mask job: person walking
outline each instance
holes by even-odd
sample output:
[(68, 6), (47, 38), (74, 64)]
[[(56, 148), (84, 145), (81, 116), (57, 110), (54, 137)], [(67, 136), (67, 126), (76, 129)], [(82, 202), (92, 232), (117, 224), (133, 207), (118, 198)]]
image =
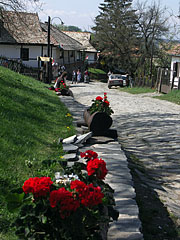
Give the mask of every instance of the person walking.
[(87, 69), (86, 69), (84, 73), (84, 81), (85, 83), (89, 83), (89, 73)]
[(72, 84), (75, 83), (77, 83), (77, 74), (76, 70), (73, 70), (72, 75)]
[(81, 81), (81, 73), (80, 69), (78, 69), (77, 74), (77, 83)]

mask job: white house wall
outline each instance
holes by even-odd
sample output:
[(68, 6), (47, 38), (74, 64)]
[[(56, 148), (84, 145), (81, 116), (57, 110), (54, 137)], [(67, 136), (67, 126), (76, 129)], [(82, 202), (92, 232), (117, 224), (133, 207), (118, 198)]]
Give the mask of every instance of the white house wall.
[(14, 59), (19, 60), (20, 54), (20, 46), (10, 45), (0, 45), (0, 56), (4, 56), (5, 57)]
[[(0, 56), (3, 56), (10, 59), (17, 60), (19, 61), (20, 59), (20, 52), (21, 46), (19, 45), (0, 45)], [(38, 67), (38, 65), (37, 56), (41, 56), (41, 46), (32, 46), (25, 45), (22, 47), (26, 48), (29, 48), (29, 61), (22, 61), (23, 63), (24, 64), (30, 67)]]
[(86, 52), (85, 54), (85, 58), (88, 57), (88, 62), (89, 64), (97, 62), (96, 61), (96, 53), (92, 52)]
[[(33, 67), (37, 68), (38, 66), (37, 56), (42, 56), (46, 55), (47, 57), (47, 46), (37, 46), (23, 45), (24, 48), (29, 48), (29, 61), (22, 61), (23, 63), (24, 64), (30, 67)], [(77, 57), (77, 51), (74, 52), (75, 56), (73, 55), (71, 58), (71, 51), (64, 51), (64, 58), (60, 58), (60, 49), (56, 47), (53, 47), (51, 51), (52, 52), (52, 56), (56, 64), (57, 63), (60, 65), (66, 64), (73, 63), (76, 61)], [(20, 59), (20, 52), (21, 46), (19, 45), (0, 45), (0, 56), (3, 56), (10, 59), (17, 60), (19, 61)], [(93, 55), (88, 54), (89, 59), (94, 59)]]
[(176, 63), (178, 63), (177, 76), (178, 77), (180, 77), (180, 55), (179, 57), (177, 56), (172, 56), (171, 65), (171, 69), (170, 82), (172, 82), (173, 76), (173, 67), (174, 63), (178, 62)]

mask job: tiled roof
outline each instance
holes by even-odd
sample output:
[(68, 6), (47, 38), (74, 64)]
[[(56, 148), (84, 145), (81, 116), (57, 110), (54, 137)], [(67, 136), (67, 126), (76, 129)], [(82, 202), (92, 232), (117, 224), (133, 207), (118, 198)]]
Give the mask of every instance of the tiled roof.
[[(84, 49), (83, 45), (79, 42), (74, 39), (58, 29), (58, 28), (52, 25), (51, 26), (50, 31), (51, 41), (54, 45), (59, 46), (65, 50), (79, 50)], [(48, 28), (48, 24), (46, 23), (41, 23), (41, 25), (42, 29), (46, 32), (47, 35)]]
[(167, 53), (170, 55), (176, 56), (180, 56), (180, 43), (176, 43), (175, 45), (174, 43), (170, 50), (169, 49)]
[(1, 32), (0, 39), (0, 43), (15, 43), (34, 44), (47, 44), (47, 39), (46, 35), (42, 30), (40, 24), (38, 15), (34, 13), (20, 12), (4, 11), (2, 17), (1, 16), (0, 28)]
[(90, 43), (90, 39), (91, 33), (87, 32), (78, 32), (62, 31), (66, 34), (79, 42), (85, 47), (85, 51), (90, 52), (97, 52), (97, 51)]

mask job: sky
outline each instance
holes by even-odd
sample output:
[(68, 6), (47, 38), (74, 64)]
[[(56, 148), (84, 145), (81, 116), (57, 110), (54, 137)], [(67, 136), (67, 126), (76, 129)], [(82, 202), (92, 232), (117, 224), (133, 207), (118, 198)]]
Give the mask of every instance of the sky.
[[(65, 25), (71, 25), (76, 26), (80, 28), (84, 31), (87, 30), (87, 31), (91, 31), (91, 27), (94, 25), (94, 21), (95, 17), (99, 14), (99, 9), (100, 3), (104, 3), (104, 0), (39, 0), (42, 4), (42, 10), (37, 12), (41, 21), (48, 21), (48, 16), (50, 16), (53, 21), (52, 23), (60, 24), (60, 19), (53, 17), (57, 17), (61, 18)], [(178, 15), (180, 3), (180, 0), (160, 0), (160, 2), (161, 6), (165, 6), (176, 15)], [(178, 22), (180, 25), (180, 19), (174, 17), (174, 21)], [(147, 0), (148, 4), (150, 4), (152, 0)], [(141, 3), (144, 0), (140, 0)], [(134, 0), (133, 3), (137, 2)], [(157, 0), (154, 1), (157, 2)]]

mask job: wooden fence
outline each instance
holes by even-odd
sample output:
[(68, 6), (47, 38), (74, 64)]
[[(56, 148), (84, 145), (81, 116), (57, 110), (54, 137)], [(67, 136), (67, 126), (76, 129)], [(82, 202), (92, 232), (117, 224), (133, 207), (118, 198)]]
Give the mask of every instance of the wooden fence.
[(156, 83), (156, 77), (153, 76), (151, 80), (150, 77), (151, 76), (146, 76), (142, 77), (135, 77), (133, 80), (132, 85), (135, 87), (155, 87)]
[(0, 66), (1, 66), (11, 69), (11, 70), (22, 74), (28, 76), (32, 77), (36, 79), (38, 79), (38, 71), (39, 73), (38, 69), (30, 67), (27, 66), (16, 60), (9, 59), (4, 57), (0, 57)]
[(172, 81), (170, 81), (170, 76), (173, 75), (173, 74), (170, 69), (166, 68), (160, 68), (158, 69), (157, 78), (157, 88), (158, 92), (167, 93), (174, 89), (180, 89), (180, 81), (179, 77), (175, 76), (172, 77)]

